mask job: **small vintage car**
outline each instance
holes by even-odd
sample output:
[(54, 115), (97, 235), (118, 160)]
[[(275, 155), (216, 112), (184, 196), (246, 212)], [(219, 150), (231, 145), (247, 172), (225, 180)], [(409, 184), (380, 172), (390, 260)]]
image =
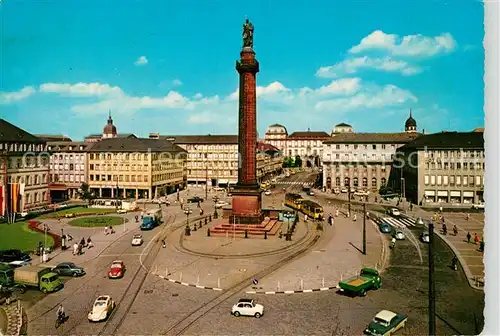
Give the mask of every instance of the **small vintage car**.
[(267, 196), (271, 195), (272, 194), (270, 190), (266, 190), (264, 194)]
[(390, 233), (391, 231), (391, 226), (389, 224), (385, 223), (381, 223), (380, 225), (379, 223), (379, 230), (383, 233)]
[(77, 266), (73, 263), (69, 262), (65, 262), (59, 264), (53, 268), (51, 270), (61, 276), (71, 276), (75, 277), (82, 276), (86, 274), (84, 268)]
[(405, 239), (405, 235), (401, 230), (397, 230), (394, 235), (394, 238), (396, 238), (396, 240), (403, 240)]
[(109, 317), (116, 305), (115, 303), (109, 295), (100, 295), (95, 301), (93, 305), (91, 310), (88, 315), (88, 320), (92, 322), (98, 322), (106, 320)]
[(112, 279), (116, 279), (121, 278), (123, 277), (126, 270), (126, 268), (124, 262), (119, 260), (117, 260), (112, 263), (108, 272), (108, 278)]
[(423, 232), (422, 232), (420, 236), (420, 240), (424, 243), (429, 243), (430, 241), (430, 239), (429, 232), (425, 231)]
[(372, 321), (365, 330), (365, 334), (369, 335), (378, 336), (385, 336), (391, 335), (398, 330), (404, 327), (407, 321), (407, 315), (395, 313), (387, 310), (382, 310), (376, 315)]
[(141, 234), (135, 234), (133, 237), (132, 242), (132, 246), (139, 246), (143, 244), (143, 239)]
[(394, 208), (392, 208), (387, 212), (391, 215), (397, 217), (401, 216), (401, 214), (399, 210), (400, 209)]
[(242, 298), (244, 299), (239, 299), (239, 300), (232, 308), (231, 314), (235, 316), (235, 317), (239, 317), (241, 315), (249, 316), (253, 316), (257, 318), (260, 318), (264, 313), (264, 309), (263, 305), (257, 304), (252, 299), (248, 299)]
[(416, 221), (416, 224), (419, 225), (424, 225), (424, 222), (422, 218), (420, 217), (418, 217)]

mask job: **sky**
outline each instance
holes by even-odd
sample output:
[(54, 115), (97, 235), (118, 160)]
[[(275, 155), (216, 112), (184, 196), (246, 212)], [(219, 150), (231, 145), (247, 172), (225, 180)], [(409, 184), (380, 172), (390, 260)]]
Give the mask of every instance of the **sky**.
[(102, 133), (110, 110), (118, 132), (146, 136), (151, 132), (163, 134), (237, 134), (239, 77), (235, 65), (242, 47), (242, 26), (247, 16), (255, 27), (254, 49), (261, 68), (257, 76), (257, 126), (262, 138), (268, 125), (276, 123), (284, 125), (290, 132), (307, 130), (331, 132), (333, 125), (344, 122), (351, 124), (356, 132), (401, 132), (411, 108), (419, 130), (429, 133), (445, 130), (469, 131), (484, 124), (484, 93), (483, 4), (475, 0), (369, 0), (319, 0), (312, 2), (275, 0), (233, 1), (228, 0), (72, 1), (63, 0), (41, 1), (1, 0), (0, 5), (0, 117), (32, 133), (65, 134), (78, 141), (88, 134)]

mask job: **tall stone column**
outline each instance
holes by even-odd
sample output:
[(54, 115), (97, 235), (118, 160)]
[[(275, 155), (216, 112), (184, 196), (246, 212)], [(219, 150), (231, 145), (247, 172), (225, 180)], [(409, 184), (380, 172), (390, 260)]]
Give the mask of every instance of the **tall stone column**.
[(239, 108), (238, 153), (238, 181), (233, 192), (232, 207), (232, 213), (230, 216), (230, 222), (240, 224), (254, 224), (262, 222), (263, 219), (260, 187), (257, 182), (256, 165), (257, 167), (256, 150), (257, 141), (256, 88), (256, 75), (259, 71), (259, 64), (255, 57), (255, 53), (253, 49), (253, 25), (247, 20), (244, 26), (243, 37), (243, 47), (240, 53), (240, 60), (236, 62), (236, 69), (239, 74)]

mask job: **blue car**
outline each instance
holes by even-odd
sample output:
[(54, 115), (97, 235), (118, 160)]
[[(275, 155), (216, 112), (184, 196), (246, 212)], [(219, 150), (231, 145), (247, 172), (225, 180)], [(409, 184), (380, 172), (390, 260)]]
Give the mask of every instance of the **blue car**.
[(391, 233), (392, 229), (391, 231), (391, 226), (389, 224), (385, 223), (381, 223), (380, 225), (379, 223), (379, 228), (382, 233)]

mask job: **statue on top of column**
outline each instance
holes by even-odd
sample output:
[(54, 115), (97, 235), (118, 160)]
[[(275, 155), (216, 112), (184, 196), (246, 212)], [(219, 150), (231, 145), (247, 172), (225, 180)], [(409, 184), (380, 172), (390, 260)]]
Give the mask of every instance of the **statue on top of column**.
[(253, 38), (254, 28), (253, 24), (248, 20), (250, 19), (246, 19), (246, 21), (243, 25), (243, 48), (248, 47), (253, 48)]

